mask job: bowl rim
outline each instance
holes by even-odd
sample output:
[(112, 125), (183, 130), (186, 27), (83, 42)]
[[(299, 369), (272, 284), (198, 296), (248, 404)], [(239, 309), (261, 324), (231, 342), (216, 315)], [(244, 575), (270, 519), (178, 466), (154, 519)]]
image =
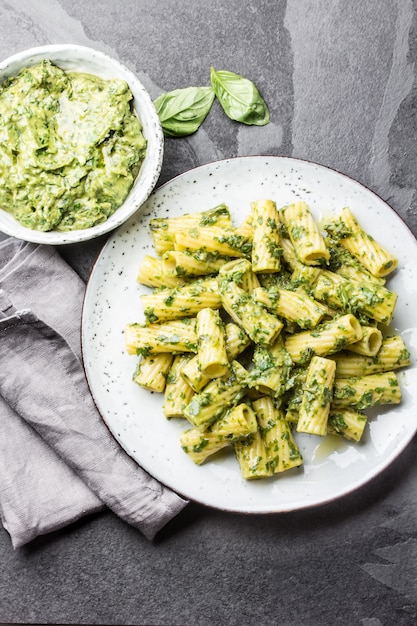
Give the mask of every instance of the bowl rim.
[[(147, 147), (144, 161), (133, 186), (123, 204), (104, 222), (86, 229), (67, 231), (36, 231), (22, 225), (10, 214), (0, 207), (0, 231), (7, 235), (30, 242), (57, 245), (83, 242), (104, 235), (117, 228), (139, 210), (152, 192), (159, 178), (162, 167), (164, 148), (164, 137), (159, 117), (150, 95), (138, 77), (120, 61), (106, 53), (91, 47), (68, 43), (32, 47), (13, 54), (0, 62), (0, 84), (9, 77), (16, 75), (23, 67), (30, 67), (44, 59), (49, 59), (58, 64), (57, 58), (61, 55), (68, 55), (67, 63), (71, 64), (71, 55), (79, 54), (86, 60), (94, 60), (104, 68), (103, 72), (104, 76), (113, 69), (117, 70), (117, 76), (126, 80), (133, 95), (133, 104), (142, 124), (144, 135), (147, 140)], [(60, 61), (64, 68), (65, 62)]]

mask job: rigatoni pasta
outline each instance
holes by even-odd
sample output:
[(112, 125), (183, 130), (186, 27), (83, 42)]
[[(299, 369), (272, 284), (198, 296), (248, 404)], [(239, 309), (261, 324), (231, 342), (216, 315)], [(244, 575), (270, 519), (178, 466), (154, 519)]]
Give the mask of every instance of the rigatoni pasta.
[(379, 351), (382, 345), (383, 337), (381, 330), (375, 326), (365, 325), (361, 325), (362, 331), (362, 336), (360, 340), (346, 346), (346, 350), (366, 356), (375, 356)]
[[(228, 362), (231, 362), (248, 347), (250, 343), (250, 339), (240, 327), (233, 323), (227, 323), (225, 326), (225, 345)], [(185, 364), (181, 371), (181, 375), (187, 383), (196, 392), (200, 392), (211, 379), (209, 375), (201, 370), (198, 354)]]
[(251, 222), (253, 231), (252, 236), (252, 248), (251, 259), (252, 267), (254, 272), (279, 272), (281, 265), (281, 260), (282, 252), (280, 230), (281, 232), (281, 224), (277, 210), (276, 203), (270, 200), (259, 200), (251, 204), (252, 218)]
[(198, 345), (197, 355), (200, 370), (210, 378), (218, 378), (227, 374), (229, 370), (229, 363), (226, 350), (226, 342), (224, 324), (220, 317), (218, 310), (214, 310), (209, 308), (204, 308), (197, 313), (196, 321), (197, 347)]
[(294, 322), (302, 329), (310, 329), (315, 327), (323, 318), (327, 311), (326, 307), (303, 293), (280, 288), (279, 287), (268, 289), (261, 287), (253, 290), (253, 297), (267, 308), (271, 312), (289, 321)]
[(338, 352), (347, 345), (359, 341), (362, 337), (363, 331), (359, 322), (352, 314), (346, 314), (335, 318), (327, 322), (324, 322), (311, 331), (306, 331), (295, 334), (289, 335), (285, 342), (285, 347), (295, 364), (308, 362), (313, 355), (322, 356), (326, 356)]
[(281, 336), (273, 344), (269, 346), (257, 345), (254, 350), (253, 359), (253, 367), (251, 370), (248, 381), (249, 389), (255, 389), (263, 394), (268, 394), (276, 398), (281, 397), (289, 389), (293, 362), (285, 347)]
[[(229, 259), (216, 254), (200, 250), (194, 251), (185, 251), (172, 250), (165, 252), (161, 260), (161, 267), (164, 274), (172, 280), (176, 281), (180, 284), (184, 282), (184, 278), (192, 278), (217, 273), (224, 263), (228, 261)], [(176, 284), (171, 285), (176, 287)]]
[(274, 474), (274, 470), (270, 462), (265, 440), (263, 438), (259, 429), (256, 432), (247, 438), (238, 440), (233, 446), (236, 458), (239, 465), (242, 477), (246, 480), (253, 480), (270, 477)]
[(366, 283), (370, 282), (382, 285), (386, 284), (386, 278), (375, 276), (368, 271), (348, 250), (338, 243), (327, 240), (326, 242), (330, 252), (329, 269), (346, 278), (361, 283)]
[(350, 408), (340, 408), (331, 410), (328, 417), (327, 428), (327, 433), (329, 434), (340, 435), (349, 440), (357, 442), (361, 440), (367, 421), (367, 416), (363, 412)]
[(178, 275), (168, 275), (165, 271), (164, 263), (162, 259), (153, 257), (146, 254), (140, 266), (137, 276), (137, 282), (146, 286), (155, 288), (159, 288), (163, 287), (168, 288), (174, 288), (184, 284), (184, 279)]
[(359, 410), (363, 410), (370, 407), (386, 404), (399, 404), (401, 400), (401, 391), (395, 371), (387, 372), (352, 378), (336, 378), (334, 383), (333, 394), (332, 408), (337, 409), (342, 408), (353, 407)]
[[(236, 324), (229, 322), (225, 327), (225, 331), (226, 353), (228, 361), (232, 361), (249, 346), (250, 340), (244, 331)], [(202, 390), (207, 384), (211, 380), (210, 376), (201, 370), (198, 354), (185, 364), (181, 371), (181, 375), (188, 384), (197, 392)]]
[(264, 396), (254, 401), (253, 406), (259, 426), (261, 437), (264, 443), (266, 452), (268, 457), (268, 469), (274, 473), (280, 473), (299, 466), (303, 464), (303, 458), (299, 448), (294, 438), (292, 427), (285, 418), (283, 410), (277, 406), (273, 399), (269, 396)]
[(231, 264), (232, 272), (228, 272), (229, 264), (227, 264), (220, 270), (219, 277), (219, 287), (221, 299), (221, 303), (224, 309), (236, 323), (242, 327), (254, 343), (269, 344), (273, 342), (278, 336), (284, 324), (275, 316), (271, 315), (266, 309), (255, 300), (251, 294), (246, 291), (234, 282), (233, 264)]
[(247, 385), (247, 372), (239, 362), (233, 361), (230, 365), (230, 371), (223, 377), (211, 380), (203, 389), (199, 394), (195, 394), (185, 410), (185, 415), (189, 422), (197, 428), (201, 430), (207, 429), (229, 407), (236, 404), (244, 395)]
[(164, 324), (149, 324), (149, 325), (137, 323), (128, 324), (124, 330), (127, 353), (131, 355), (135, 354), (145, 356), (150, 353), (156, 353), (163, 352), (172, 353), (197, 352), (196, 318), (182, 318), (179, 320), (172, 320)]
[(398, 261), (396, 257), (388, 251), (380, 244), (368, 233), (363, 230), (358, 221), (349, 208), (345, 207), (337, 218), (328, 222), (326, 227), (341, 245), (346, 249), (374, 276), (380, 278), (389, 275), (398, 266)]
[(243, 257), (250, 253), (252, 245), (249, 239), (237, 231), (232, 229), (228, 230), (218, 227), (207, 227), (193, 228), (186, 231), (179, 231), (175, 233), (174, 242), (174, 249), (179, 251), (190, 250), (201, 250), (222, 256), (237, 257)]
[(226, 411), (213, 425), (203, 432), (196, 428), (184, 430), (180, 437), (180, 442), (183, 449), (197, 465), (201, 464), (210, 456), (214, 454), (219, 450), (229, 446), (232, 444), (253, 434), (257, 431), (257, 423), (255, 414), (251, 407), (246, 403), (242, 403)]
[(161, 256), (167, 251), (174, 249), (175, 233), (198, 227), (214, 226), (215, 225), (220, 228), (231, 228), (232, 222), (229, 209), (226, 205), (221, 204), (211, 209), (193, 214), (188, 214), (176, 217), (164, 218), (155, 218), (150, 221), (150, 228), (154, 246), (156, 253)]
[(329, 260), (330, 254), (325, 242), (324, 238), (308, 206), (305, 202), (297, 202), (282, 209), (282, 219), (294, 248), (297, 259), (302, 263), (306, 265), (320, 265)]
[(204, 279), (199, 279), (176, 288), (157, 291), (150, 294), (145, 294), (141, 296), (142, 303), (145, 317), (148, 323), (161, 322), (186, 317), (195, 316), (202, 308), (220, 308), (221, 302), (218, 285), (216, 278), (208, 278)]
[(371, 374), (395, 370), (406, 367), (410, 364), (410, 353), (403, 340), (399, 334), (391, 337), (387, 337), (383, 339), (379, 351), (373, 356), (366, 356), (342, 351), (332, 356), (336, 363), (336, 374), (338, 378), (344, 378), (365, 376)]
[(181, 354), (176, 355), (166, 376), (166, 380), (163, 410), (164, 414), (167, 419), (185, 417), (185, 410), (193, 397), (194, 391), (182, 376), (182, 371), (191, 358), (191, 353)]
[(337, 435), (351, 442), (360, 442), (368, 422), (367, 408), (387, 404), (398, 404), (401, 400), (401, 388), (395, 371), (410, 364), (410, 354), (400, 334), (388, 337), (386, 326), (395, 314), (397, 295), (385, 284), (387, 275), (396, 267), (396, 259), (362, 230), (348, 209), (321, 227), (303, 200), (280, 208), (271, 199), (253, 201), (246, 217), (236, 228), (226, 205), (174, 218), (151, 219), (151, 230), (157, 257), (146, 254), (136, 280), (154, 291), (140, 295), (145, 321), (125, 325), (126, 353), (140, 357), (132, 379), (142, 387), (164, 394), (163, 411), (166, 420), (181, 419), (185, 425), (178, 443), (194, 464), (201, 465), (222, 450), (234, 452), (243, 480), (270, 478), (304, 464), (297, 438)]
[(160, 392), (164, 391), (168, 374), (174, 357), (171, 353), (163, 352), (161, 353), (153, 354), (149, 354), (140, 359), (133, 376), (133, 379), (135, 383), (151, 391)]
[(316, 282), (313, 293), (315, 298), (343, 311), (355, 314), (362, 314), (380, 323), (389, 324), (393, 316), (397, 299), (397, 295), (383, 286), (376, 283), (357, 283), (327, 270), (322, 270), (319, 275)]
[(305, 382), (303, 389), (298, 417), (297, 427), (297, 431), (312, 434), (323, 436), (327, 434), (327, 422), (331, 404), (336, 367), (335, 362), (329, 359), (317, 356), (313, 356), (308, 367)]

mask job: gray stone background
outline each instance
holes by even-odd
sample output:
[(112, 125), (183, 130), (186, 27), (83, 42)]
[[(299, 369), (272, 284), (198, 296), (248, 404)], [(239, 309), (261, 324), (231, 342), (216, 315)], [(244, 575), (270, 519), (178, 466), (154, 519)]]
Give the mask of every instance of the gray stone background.
[[(271, 110), (271, 124), (257, 128), (233, 124), (215, 104), (202, 129), (189, 139), (167, 140), (160, 184), (193, 167), (218, 159), (255, 154), (293, 156), (325, 164), (358, 180), (384, 198), (417, 234), (417, 185), (416, 30), (417, 2), (408, 0), (137, 0), (0, 0), (0, 55), (2, 59), (25, 48), (42, 44), (68, 42), (95, 47), (122, 61), (136, 73), (154, 97), (169, 89), (208, 83), (210, 66), (243, 74), (255, 81)], [(245, 516), (209, 509), (193, 503), (161, 532), (153, 545), (109, 512), (87, 518), (65, 530), (37, 540), (13, 552), (7, 533), (0, 528), (0, 623), (203, 625), (349, 625), (376, 626), (417, 624), (417, 494), (416, 439), (393, 465), (370, 484), (335, 503), (306, 511), (270, 516)], [(64, 249), (63, 255), (85, 280), (104, 239)]]

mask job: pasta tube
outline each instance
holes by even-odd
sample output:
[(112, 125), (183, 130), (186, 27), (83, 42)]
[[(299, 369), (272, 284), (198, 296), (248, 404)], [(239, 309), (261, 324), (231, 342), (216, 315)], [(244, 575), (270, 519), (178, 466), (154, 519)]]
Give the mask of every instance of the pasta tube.
[(162, 290), (149, 294), (145, 294), (140, 296), (144, 310), (145, 317), (148, 323), (163, 322), (169, 320), (174, 320), (178, 318), (194, 316), (203, 308), (209, 307), (216, 309), (220, 308), (221, 304), (221, 299), (219, 293), (217, 278), (202, 278), (174, 289)]
[(184, 431), (180, 436), (180, 440), (182, 448), (198, 466), (211, 455), (241, 438), (256, 432), (257, 428), (257, 423), (255, 414), (249, 405), (242, 403), (229, 410), (207, 430), (203, 432), (195, 428)]
[(253, 362), (254, 366), (250, 373), (248, 382), (249, 388), (258, 390), (259, 392), (272, 395), (275, 397), (281, 397), (287, 390), (293, 364), (290, 356), (284, 347), (283, 339), (280, 336), (274, 345), (268, 346), (263, 346), (259, 345), (255, 347), (253, 358)]
[(410, 365), (410, 354), (403, 341), (400, 336), (395, 336), (383, 339), (381, 347), (377, 354), (373, 357), (369, 357), (357, 354), (351, 354), (344, 352), (332, 356), (336, 363), (336, 376), (339, 378), (344, 378), (360, 376), (364, 376), (376, 373), (380, 373), (398, 369)]
[(125, 328), (125, 336), (126, 350), (129, 355), (138, 354), (146, 355), (151, 353), (166, 352), (175, 354), (185, 352), (197, 352), (197, 344), (196, 325), (195, 318), (183, 318), (179, 320), (173, 320), (164, 324), (145, 325), (137, 323), (128, 324)]
[(252, 226), (253, 230), (252, 241), (252, 268), (254, 272), (276, 272), (280, 270), (281, 264), (282, 248), (280, 244), (280, 236), (281, 224), (275, 202), (268, 200), (259, 200), (251, 204), (252, 214)]
[(377, 277), (373, 275), (352, 255), (340, 244), (328, 244), (331, 256), (330, 259), (329, 269), (337, 274), (339, 274), (345, 278), (360, 283), (367, 283), (369, 282), (384, 285), (386, 281), (384, 277)]
[(273, 475), (273, 469), (270, 463), (264, 440), (258, 429), (254, 434), (244, 439), (239, 440), (233, 444), (235, 455), (239, 465), (242, 477), (246, 480), (251, 480), (263, 478)]
[(252, 293), (255, 289), (260, 287), (260, 283), (257, 275), (253, 272), (252, 265), (247, 259), (236, 259), (230, 261), (219, 270), (219, 278), (228, 280), (233, 282), (245, 291)]
[(322, 301), (338, 308), (346, 312), (350, 312), (354, 314), (360, 313), (381, 323), (389, 324), (393, 316), (397, 299), (396, 293), (389, 290), (384, 286), (369, 282), (365, 284), (356, 283), (327, 270), (323, 270), (319, 276), (314, 291), (314, 296), (317, 300)]
[(192, 425), (202, 431), (206, 430), (228, 407), (236, 404), (243, 396), (246, 390), (247, 384), (247, 371), (236, 361), (231, 362), (230, 372), (221, 378), (214, 379), (208, 383), (201, 393), (195, 394), (191, 401), (185, 410), (185, 415)]
[(204, 251), (194, 251), (196, 252), (170, 250), (163, 254), (161, 264), (162, 270), (167, 277), (179, 279), (179, 277), (194, 277), (212, 274), (217, 272), (229, 259), (221, 257), (216, 254), (209, 253)]
[(184, 380), (195, 392), (199, 392), (210, 382), (211, 378), (208, 374), (204, 373), (201, 369), (199, 360), (197, 354), (187, 362), (181, 371), (181, 375)]
[(328, 418), (327, 429), (328, 434), (335, 434), (340, 435), (347, 439), (357, 442), (361, 440), (367, 421), (367, 416), (361, 412), (346, 408), (342, 408), (338, 410), (331, 410)]
[(252, 245), (250, 239), (240, 234), (234, 229), (225, 229), (213, 226), (209, 227), (192, 228), (186, 231), (178, 231), (175, 235), (174, 249), (180, 251), (191, 250), (203, 250), (207, 252), (215, 253), (221, 256), (238, 257), (242, 257), (250, 255)]
[(305, 384), (308, 366), (306, 367), (299, 368), (293, 371), (293, 384), (289, 393), (286, 405), (285, 418), (289, 423), (297, 424), (302, 398), (303, 391)]
[(200, 368), (202, 373), (212, 378), (217, 378), (225, 375), (229, 369), (229, 364), (226, 349), (226, 344), (224, 326), (218, 311), (208, 308), (204, 308), (198, 312), (196, 319), (196, 327), (198, 351), (197, 354)]
[[(282, 257), (287, 266), (293, 271), (295, 271), (300, 262), (296, 254), (295, 249), (290, 239), (286, 238), (288, 237), (281, 236), (280, 242), (282, 250)], [(279, 213), (280, 217), (280, 221), (283, 222), (282, 215), (282, 209)]]
[(367, 356), (375, 356), (380, 349), (382, 344), (382, 339), (383, 339), (381, 331), (376, 326), (366, 326), (362, 325), (362, 337), (359, 341), (346, 346), (346, 350)]
[(317, 435), (323, 436), (327, 434), (327, 424), (332, 396), (332, 392), (335, 375), (336, 366), (334, 361), (321, 357), (313, 356), (307, 371), (307, 375), (305, 385), (303, 390), (297, 425), (297, 431)]
[(250, 344), (250, 340), (247, 334), (237, 325), (230, 322), (225, 325), (226, 351), (229, 361), (234, 359), (246, 349)]
[(314, 291), (318, 278), (323, 271), (317, 267), (309, 266), (298, 263), (291, 275), (290, 281), (292, 289), (302, 294), (305, 294), (311, 298), (325, 310), (324, 317), (333, 317), (338, 313), (336, 309), (330, 307), (327, 303), (323, 302), (318, 303), (314, 298)]
[(256, 301), (261, 303), (271, 312), (291, 322), (295, 322), (300, 328), (307, 329), (314, 328), (322, 319), (326, 313), (327, 308), (305, 294), (303, 294), (285, 289), (275, 288), (268, 290), (262, 287), (254, 290), (253, 295)]
[(191, 357), (190, 354), (181, 354), (175, 356), (167, 376), (165, 390), (163, 409), (164, 414), (167, 419), (175, 417), (185, 417), (184, 411), (186, 407), (190, 402), (194, 393), (193, 389), (187, 384), (181, 375), (181, 370)]
[[(225, 331), (226, 353), (229, 362), (234, 359), (250, 345), (250, 339), (241, 328), (233, 323), (228, 323), (225, 327)], [(197, 354), (195, 357), (191, 358), (183, 368), (181, 374), (185, 381), (191, 386), (194, 391), (200, 392), (211, 379), (210, 376), (202, 372)]]
[(168, 288), (174, 288), (184, 284), (184, 279), (178, 276), (169, 276), (164, 273), (164, 268), (162, 260), (149, 255), (145, 255), (139, 269), (137, 277), (137, 282), (146, 286), (157, 288), (165, 287)]
[(174, 241), (176, 232), (198, 227), (214, 226), (215, 225), (221, 228), (231, 228), (232, 222), (228, 207), (224, 204), (219, 205), (206, 211), (169, 218), (155, 218), (150, 221), (150, 228), (155, 250), (158, 255), (162, 256), (166, 251), (174, 249)]
[(306, 265), (319, 265), (329, 260), (330, 256), (329, 251), (310, 210), (305, 202), (298, 202), (287, 206), (282, 209), (284, 223), (290, 239), (293, 245), (298, 260)]
[(396, 257), (388, 251), (371, 236), (363, 230), (358, 221), (354, 216), (349, 208), (345, 207), (339, 216), (325, 225), (326, 230), (336, 237), (341, 245), (346, 249), (372, 274), (377, 277), (384, 277), (388, 275), (397, 267), (398, 261)]
[[(253, 293), (254, 290), (260, 287), (260, 283), (258, 277), (251, 268), (242, 274), (242, 279), (241, 286), (243, 290), (249, 293)], [(242, 263), (245, 261), (239, 261)]]
[(354, 407), (358, 410), (362, 410), (372, 406), (376, 406), (386, 404), (399, 404), (401, 400), (401, 390), (395, 373), (391, 371), (378, 374), (372, 374), (367, 376), (355, 378), (336, 378), (334, 384), (334, 392), (332, 406), (332, 410), (349, 407)]
[(215, 433), (219, 438), (223, 438), (230, 441), (234, 441), (242, 437), (245, 437), (255, 432), (258, 427), (256, 416), (252, 408), (247, 403), (243, 402), (227, 410), (209, 429), (211, 433)]
[(165, 388), (167, 378), (173, 359), (173, 355), (168, 353), (159, 353), (145, 356), (140, 359), (132, 380), (140, 386), (155, 392), (163, 392)]
[(286, 420), (282, 411), (275, 407), (273, 399), (269, 396), (265, 396), (254, 401), (253, 405), (259, 425), (260, 430), (265, 446), (268, 458), (269, 469), (272, 469), (273, 473), (280, 473), (289, 469), (302, 465), (303, 459), (298, 446), (293, 436), (292, 429)]
[(284, 344), (294, 363), (306, 363), (312, 355), (326, 356), (337, 352), (347, 345), (360, 340), (362, 336), (362, 328), (358, 320), (352, 314), (347, 314), (322, 323), (314, 329), (310, 331), (304, 331), (287, 337)]
[(316, 267), (304, 265), (299, 262), (294, 269), (291, 275), (291, 282), (294, 287), (295, 288), (308, 295), (311, 296), (313, 295), (315, 286), (322, 270)]
[(207, 431), (202, 432), (196, 428), (192, 428), (182, 432), (180, 436), (180, 444), (183, 450), (191, 459), (196, 465), (201, 465), (206, 459), (230, 445), (230, 441), (224, 438), (220, 438)]
[(255, 343), (264, 344), (270, 344), (277, 338), (283, 327), (283, 323), (275, 316), (271, 315), (262, 305), (256, 302), (252, 295), (245, 291), (233, 281), (233, 274), (228, 275), (224, 265), (219, 275), (220, 294), (223, 307), (226, 311), (237, 324), (241, 326), (248, 335)]

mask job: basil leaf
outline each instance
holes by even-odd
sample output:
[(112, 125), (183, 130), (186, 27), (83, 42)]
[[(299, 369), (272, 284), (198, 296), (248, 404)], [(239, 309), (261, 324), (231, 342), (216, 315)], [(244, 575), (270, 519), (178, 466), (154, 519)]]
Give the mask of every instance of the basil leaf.
[(250, 80), (232, 72), (226, 71), (217, 71), (211, 67), (211, 83), (215, 93), (221, 105), (227, 116), (233, 120), (241, 122), (245, 124), (262, 126), (268, 124), (270, 120), (269, 110), (265, 102), (259, 93), (255, 85)]
[(197, 131), (209, 112), (215, 96), (213, 89), (210, 87), (189, 87), (181, 89), (177, 89), (167, 93), (161, 94), (154, 102), (157, 112), (159, 116), (165, 137), (182, 137), (190, 135)]

